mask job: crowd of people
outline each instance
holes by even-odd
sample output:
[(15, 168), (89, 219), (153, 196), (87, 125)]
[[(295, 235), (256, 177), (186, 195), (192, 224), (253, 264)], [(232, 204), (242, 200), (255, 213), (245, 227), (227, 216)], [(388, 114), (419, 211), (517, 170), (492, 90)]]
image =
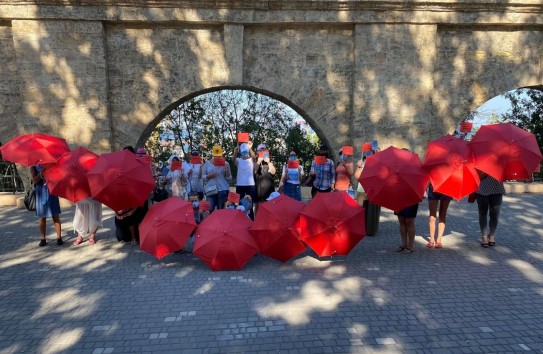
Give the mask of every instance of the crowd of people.
[[(115, 212), (116, 236), (119, 242), (139, 243), (139, 226), (151, 204), (174, 196), (192, 202), (196, 223), (201, 222), (215, 210), (226, 208), (243, 210), (253, 220), (259, 205), (278, 196), (282, 193), (298, 201), (302, 201), (301, 186), (310, 186), (312, 199), (318, 194), (336, 191), (345, 191), (358, 201), (361, 206), (368, 207), (368, 201), (362, 187), (357, 181), (364, 167), (367, 153), (356, 164), (351, 151), (340, 151), (340, 162), (335, 164), (326, 145), (320, 145), (306, 177), (303, 166), (294, 150), (289, 152), (287, 163), (278, 168), (274, 165), (266, 145), (260, 143), (254, 152), (250, 141), (238, 145), (233, 151), (231, 162), (237, 167), (235, 190), (240, 200), (236, 202), (228, 200), (233, 177), (229, 162), (225, 160), (222, 147), (217, 145), (213, 146), (210, 159), (204, 161), (199, 150), (191, 151), (189, 159), (183, 162), (179, 156), (171, 156), (167, 162), (152, 163), (151, 169), (156, 181), (156, 187), (144, 205)], [(503, 183), (481, 172), (481, 183), (476, 195), (481, 236), (481, 246), (486, 248), (496, 245), (495, 237), (504, 190)], [(43, 166), (33, 166), (30, 170), (36, 193), (36, 214), (39, 219), (40, 237), (39, 247), (46, 245), (46, 218), (52, 218), (57, 236), (57, 245), (63, 245), (61, 233), (60, 206), (58, 197), (50, 194), (42, 174)], [(101, 226), (102, 216), (102, 204), (90, 198), (76, 202), (73, 226), (77, 237), (72, 244), (79, 245), (87, 239), (88, 245), (97, 242), (96, 233)], [(428, 248), (443, 249), (443, 236), (445, 231), (447, 211), (452, 198), (434, 191), (430, 183), (427, 190), (429, 214), (429, 235)], [(415, 225), (419, 202), (395, 213), (398, 219), (401, 239), (401, 245), (394, 251), (402, 253), (414, 253)], [(128, 146), (124, 148), (141, 157), (147, 153), (145, 149)], [(281, 170), (277, 192), (275, 186), (274, 177)], [(208, 208), (201, 208), (206, 203)]]

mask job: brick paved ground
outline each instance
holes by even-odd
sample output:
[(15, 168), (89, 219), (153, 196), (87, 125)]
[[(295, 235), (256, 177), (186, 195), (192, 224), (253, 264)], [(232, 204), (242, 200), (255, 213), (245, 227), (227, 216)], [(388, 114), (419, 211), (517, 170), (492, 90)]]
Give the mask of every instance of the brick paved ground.
[(63, 211), (65, 246), (55, 245), (52, 226), (49, 230), (50, 244), (38, 249), (37, 223), (33, 213), (13, 208), (0, 208), (0, 353), (133, 353), (138, 352), (179, 353), (371, 353), (418, 352), (422, 353), (539, 352), (543, 351), (543, 197), (525, 194), (506, 196), (494, 249), (482, 249), (479, 244), (476, 206), (463, 201), (451, 204), (443, 250), (427, 249), (427, 206), (422, 202), (417, 221), (417, 250), (411, 255), (391, 252), (399, 243), (397, 224), (391, 212), (383, 212), (378, 236), (366, 237), (349, 256), (321, 261), (307, 254), (285, 264), (260, 256), (254, 258), (240, 272), (212, 272), (191, 253), (170, 255), (160, 262), (129, 244), (116, 243), (113, 231), (112, 212), (105, 212), (105, 224), (97, 244), (72, 247), (73, 233), (70, 229), (73, 209)]

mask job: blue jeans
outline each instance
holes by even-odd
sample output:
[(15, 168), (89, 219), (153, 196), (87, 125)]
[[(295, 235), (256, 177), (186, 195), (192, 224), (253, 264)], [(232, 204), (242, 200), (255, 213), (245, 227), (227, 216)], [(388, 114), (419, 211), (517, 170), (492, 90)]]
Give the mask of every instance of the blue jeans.
[(216, 195), (212, 196), (208, 196), (206, 197), (207, 199), (210, 203), (210, 211), (212, 211), (216, 209), (223, 209), (228, 197), (229, 190), (222, 190), (224, 191), (219, 191)]
[[(237, 192), (240, 196), (240, 200), (241, 199), (248, 194), (251, 198), (253, 203), (253, 206), (256, 201), (256, 188), (253, 184), (253, 186), (236, 186), (236, 194)], [(253, 207), (249, 212), (249, 217), (253, 220), (254, 220), (254, 216)]]
[(284, 194), (296, 200), (301, 201), (302, 201), (302, 199), (301, 188), (299, 184), (294, 184), (286, 182), (284, 185)]

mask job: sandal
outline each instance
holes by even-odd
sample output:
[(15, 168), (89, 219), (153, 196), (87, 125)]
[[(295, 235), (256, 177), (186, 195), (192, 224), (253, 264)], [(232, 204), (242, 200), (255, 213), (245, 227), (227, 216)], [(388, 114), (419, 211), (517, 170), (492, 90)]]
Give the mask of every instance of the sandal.
[(437, 242), (435, 246), (435, 248), (440, 249), (442, 248), (442, 243), (438, 242)]
[[(434, 246), (434, 242), (428, 242), (426, 246), (426, 247), (431, 248), (435, 247)], [(437, 246), (436, 247), (437, 249)]]
[(414, 250), (406, 247), (401, 253), (404, 254), (410, 254), (414, 252)]
[(92, 235), (89, 237), (88, 243), (89, 241), (89, 244), (95, 244), (96, 242), (95, 237), (96, 236)]
[(398, 246), (398, 248), (393, 251), (395, 252), (402, 252), (407, 248), (405, 247), (400, 246), (399, 248)]
[[(489, 247), (489, 243), (486, 236), (483, 236), (482, 239), (481, 245), (483, 248), (487, 248)], [(487, 240), (487, 242), (483, 242), (486, 240)]]
[(76, 240), (73, 241), (73, 245), (76, 246), (82, 243), (83, 241), (83, 239), (79, 234), (76, 239)]
[(495, 241), (490, 241), (490, 237), (494, 238), (493, 236), (489, 236), (488, 238), (489, 240), (488, 245), (492, 247), (493, 246), (495, 246)]

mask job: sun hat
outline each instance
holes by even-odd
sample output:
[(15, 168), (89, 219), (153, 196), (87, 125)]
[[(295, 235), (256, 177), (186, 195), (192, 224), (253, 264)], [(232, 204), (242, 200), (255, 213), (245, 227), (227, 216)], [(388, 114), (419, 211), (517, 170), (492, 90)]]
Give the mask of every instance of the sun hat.
[(212, 156), (217, 157), (219, 157), (223, 155), (223, 151), (221, 146), (217, 145), (214, 145), (212, 149)]
[(265, 149), (267, 148), (265, 144), (260, 144), (257, 146), (257, 150)]
[(191, 153), (192, 156), (199, 156), (199, 151), (197, 150), (192, 150)]
[(281, 194), (278, 192), (272, 192), (268, 198), (265, 200), (269, 201), (275, 198), (280, 196)]

